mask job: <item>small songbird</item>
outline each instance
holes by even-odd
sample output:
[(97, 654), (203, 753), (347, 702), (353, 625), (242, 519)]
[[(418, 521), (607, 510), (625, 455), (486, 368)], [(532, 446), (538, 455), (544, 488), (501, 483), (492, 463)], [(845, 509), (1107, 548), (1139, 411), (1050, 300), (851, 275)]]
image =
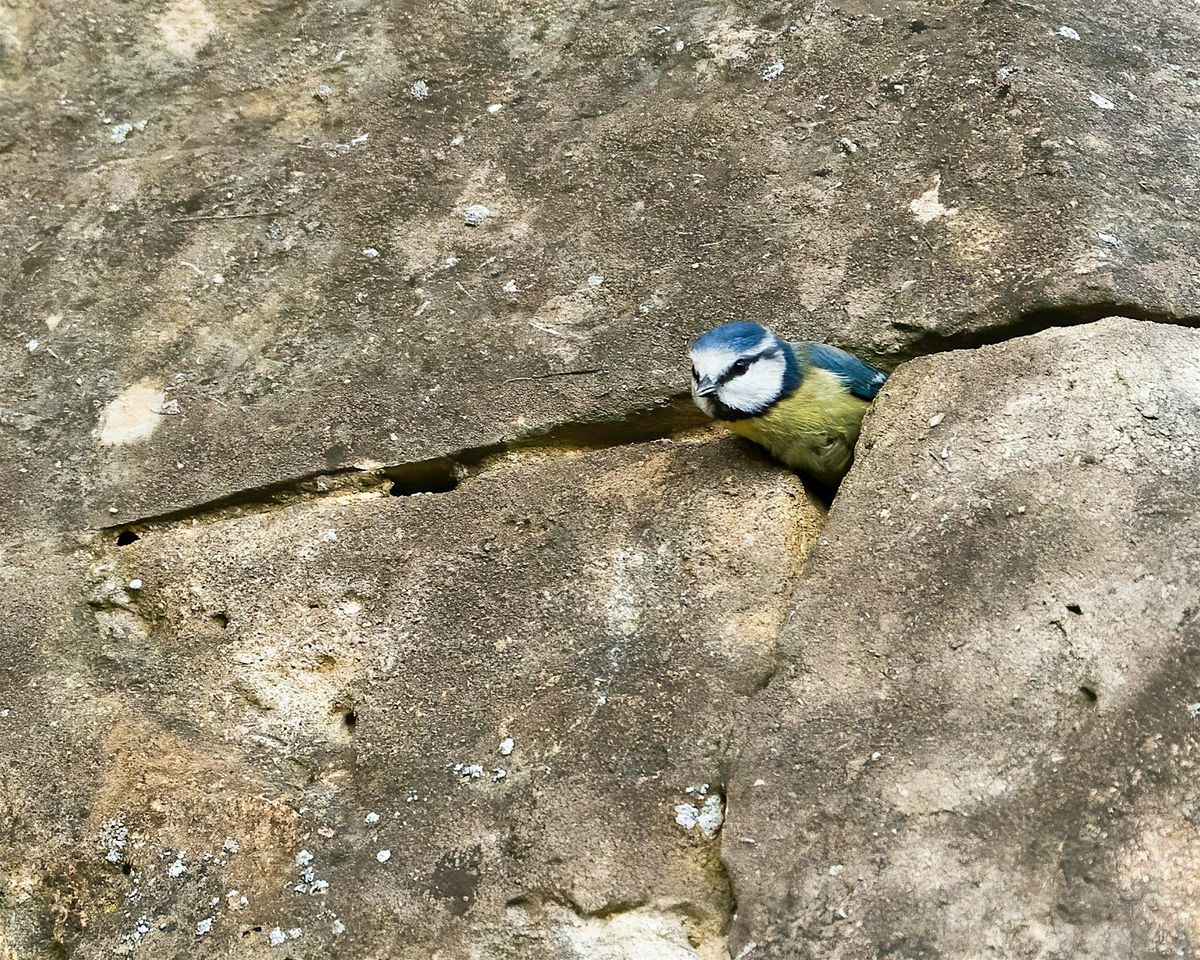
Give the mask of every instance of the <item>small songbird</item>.
[(839, 348), (820, 343), (783, 341), (763, 326), (748, 321), (722, 325), (695, 339), (690, 348), (693, 399), (700, 409), (725, 427), (763, 446), (785, 465), (828, 486), (834, 487), (850, 468), (864, 413), (887, 379), (887, 375)]

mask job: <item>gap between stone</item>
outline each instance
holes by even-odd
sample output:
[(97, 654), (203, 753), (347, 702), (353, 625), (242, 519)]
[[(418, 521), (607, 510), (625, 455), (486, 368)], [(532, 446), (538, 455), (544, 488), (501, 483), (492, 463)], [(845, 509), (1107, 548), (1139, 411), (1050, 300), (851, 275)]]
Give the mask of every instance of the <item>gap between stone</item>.
[[(203, 520), (207, 522), (264, 512), (334, 494), (385, 488), (394, 496), (446, 493), (455, 490), (464, 479), (483, 473), (504, 455), (529, 449), (568, 454), (673, 438), (710, 422), (693, 406), (688, 393), (680, 393), (653, 407), (635, 410), (620, 420), (564, 422), (532, 436), (459, 450), (441, 457), (371, 469), (348, 467), (312, 472), (301, 477), (236, 492), (189, 507), (102, 527), (101, 533), (114, 534), (118, 547), (134, 542), (149, 529)], [(1114, 315), (1145, 321), (1200, 329), (1199, 316), (1175, 316), (1126, 303), (1098, 301), (1037, 307), (1023, 313), (1009, 323), (980, 330), (945, 334), (897, 321), (894, 328), (919, 334), (892, 369), (911, 359), (961, 349), (976, 349), (1036, 334), (1052, 328), (1084, 325)], [(807, 483), (810, 492), (827, 508), (831, 506), (838, 490), (820, 490)]]

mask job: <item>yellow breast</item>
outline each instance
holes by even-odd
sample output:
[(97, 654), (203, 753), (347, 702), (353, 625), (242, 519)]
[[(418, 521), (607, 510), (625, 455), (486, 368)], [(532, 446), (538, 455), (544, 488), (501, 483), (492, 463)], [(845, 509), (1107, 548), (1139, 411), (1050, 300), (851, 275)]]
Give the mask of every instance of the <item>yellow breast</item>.
[(791, 396), (778, 402), (760, 416), (721, 423), (731, 430), (763, 446), (787, 466), (829, 485), (836, 484), (849, 468), (863, 417), (869, 404), (851, 394), (837, 376), (825, 370), (809, 368), (801, 385)]

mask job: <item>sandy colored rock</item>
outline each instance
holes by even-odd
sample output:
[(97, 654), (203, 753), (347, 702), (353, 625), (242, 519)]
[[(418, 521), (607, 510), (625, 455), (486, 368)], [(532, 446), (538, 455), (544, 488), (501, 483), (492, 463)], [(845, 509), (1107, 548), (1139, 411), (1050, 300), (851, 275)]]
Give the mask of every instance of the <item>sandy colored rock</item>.
[[(1197, 275), (1196, 11), (1180, 2), (707, 3), (468, 0), (452, 4), (198, 0), (0, 1), (0, 775), (0, 958), (140, 957), (498, 960), (897, 960), (1191, 956), (1200, 952), (1196, 927), (1197, 521)], [(740, 318), (854, 350), (898, 372), (879, 403), (829, 525), (797, 479), (733, 439), (686, 432), (701, 420), (686, 398), (685, 343), (702, 329)]]
[[(0, 474), (13, 538), (160, 515), (332, 469), (432, 459), (581, 421), (615, 421), (681, 392), (687, 339), (722, 320), (764, 320), (792, 338), (826, 340), (884, 362), (1045, 325), (1047, 309), (1075, 323), (1121, 307), (1138, 313), (1197, 317), (1193, 51), (1199, 38), (1192, 10), (1175, 2), (1015, 4), (989, 3), (638, 4), (477, 0), (455, 6), (173, 0), (169, 3), (17, 0), (0, 10), (0, 241), (11, 254), (0, 260)], [(105, 445), (93, 433), (101, 409), (147, 378), (162, 382), (173, 411), (138, 445)], [(463, 215), (481, 205), (490, 215), (475, 227)]]
[(720, 960), (732, 903), (718, 838), (676, 824), (676, 805), (721, 800), (734, 711), (764, 685), (773, 668), (775, 639), (822, 514), (795, 477), (732, 440), (638, 445), (599, 453), (503, 459), (452, 493), (391, 497), (386, 486), (149, 530), (124, 547), (107, 534), (61, 556), (13, 556), (4, 571), (3, 692), (6, 770), (0, 867), (7, 879), (0, 942), (21, 957), (73, 956), (272, 956), (272, 930), (282, 930), (290, 957), (405, 956), (546, 958), (647, 956)]
[(739, 900), (734, 952), (749, 941), (771, 958), (1046, 957), (1191, 956), (1200, 946), (1195, 910), (1195, 763), (1198, 749), (1200, 606), (1200, 333), (1129, 320), (1105, 322), (913, 362), (893, 377), (867, 423), (862, 460), (844, 485), (809, 564), (781, 639), (781, 670), (748, 712), (735, 754), (723, 848)]

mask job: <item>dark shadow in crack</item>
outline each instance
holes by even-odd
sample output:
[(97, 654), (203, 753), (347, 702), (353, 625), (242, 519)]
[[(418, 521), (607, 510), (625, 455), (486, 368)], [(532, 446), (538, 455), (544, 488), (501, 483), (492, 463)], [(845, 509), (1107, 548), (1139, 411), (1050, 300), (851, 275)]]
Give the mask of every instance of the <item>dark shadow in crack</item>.
[(1125, 317), (1141, 321), (1200, 329), (1200, 316), (1179, 315), (1143, 308), (1134, 304), (1114, 301), (1087, 301), (1076, 303), (1068, 302), (1035, 306), (1020, 313), (1009, 322), (945, 334), (901, 321), (894, 321), (892, 325), (895, 329), (912, 334), (914, 338), (900, 354), (901, 361), (953, 350), (976, 349), (1039, 333), (1052, 328), (1079, 326), (1095, 322), (1108, 317)]
[[(119, 545), (133, 542), (150, 527), (226, 514), (239, 515), (267, 510), (349, 489), (387, 485), (387, 492), (395, 496), (449, 492), (498, 455), (524, 450), (581, 451), (603, 449), (664, 439), (711, 422), (692, 404), (690, 394), (681, 391), (652, 406), (632, 410), (625, 417), (603, 420), (576, 420), (557, 424), (535, 433), (500, 442), (461, 449), (443, 456), (370, 470), (348, 467), (314, 472), (298, 478), (235, 492), (203, 503), (102, 528), (117, 535)], [(1078, 326), (1113, 316), (1187, 327), (1200, 327), (1200, 316), (1178, 316), (1121, 302), (1098, 301), (1037, 306), (1021, 313), (1009, 323), (945, 334), (896, 321), (895, 328), (915, 334), (910, 344), (890, 360), (905, 360), (953, 350), (979, 348), (1061, 327)], [(824, 487), (805, 478), (807, 488), (827, 509), (832, 508), (839, 487)]]
[(145, 534), (148, 528), (223, 516), (244, 516), (338, 493), (375, 488), (385, 485), (389, 495), (402, 496), (450, 492), (495, 456), (533, 448), (562, 452), (598, 450), (665, 439), (708, 422), (691, 402), (690, 394), (675, 394), (657, 405), (636, 410), (620, 420), (570, 421), (508, 441), (460, 449), (446, 456), (366, 470), (353, 466), (313, 472), (302, 477), (235, 492), (199, 504), (102, 528), (104, 532), (115, 533), (118, 544), (132, 543)]

